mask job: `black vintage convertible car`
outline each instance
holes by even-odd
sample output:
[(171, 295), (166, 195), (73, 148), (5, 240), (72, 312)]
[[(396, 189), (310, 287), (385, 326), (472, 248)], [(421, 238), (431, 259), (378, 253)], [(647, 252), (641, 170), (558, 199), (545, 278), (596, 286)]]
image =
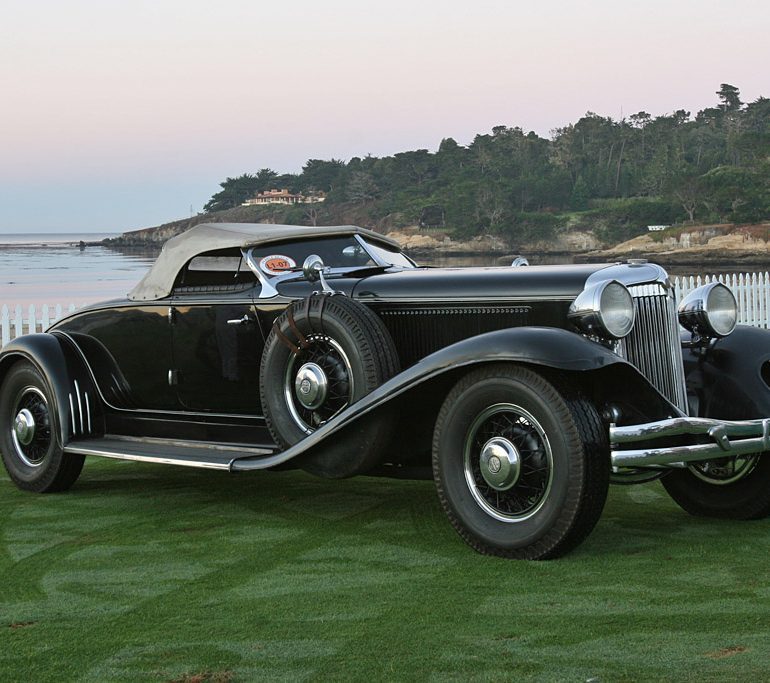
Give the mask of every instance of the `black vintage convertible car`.
[(233, 471), (299, 467), (323, 477), (340, 478), (360, 474), (419, 475), (432, 472), (441, 504), (461, 537), (477, 551), (515, 558), (542, 559), (563, 555), (587, 537), (601, 514), (610, 482), (632, 484), (657, 478), (681, 507), (694, 514), (749, 519), (770, 515), (770, 416), (770, 333), (736, 325), (736, 301), (728, 288), (715, 282), (695, 290), (676, 308), (666, 271), (642, 260), (610, 265), (470, 268), (419, 268), (392, 240), (353, 226), (315, 228), (248, 224), (202, 224), (169, 241), (149, 273), (126, 297), (81, 309), (42, 333), (19, 337), (0, 352), (0, 451), (9, 476), (20, 488), (40, 492), (67, 490), (79, 476), (86, 455)]

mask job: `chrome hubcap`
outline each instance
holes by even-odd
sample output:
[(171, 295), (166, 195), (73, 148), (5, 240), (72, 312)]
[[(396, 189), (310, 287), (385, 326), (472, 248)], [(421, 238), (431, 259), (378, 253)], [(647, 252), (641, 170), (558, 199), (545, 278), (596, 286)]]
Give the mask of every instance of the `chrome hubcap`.
[(36, 426), (34, 418), (32, 414), (28, 409), (24, 408), (17, 415), (14, 422), (14, 430), (18, 441), (21, 445), (26, 446), (30, 444), (34, 440)]
[(306, 337), (307, 344), (295, 355), (291, 356), (287, 365), (283, 390), (287, 406), (291, 416), (296, 424), (304, 433), (309, 434), (346, 408), (350, 403), (355, 391), (354, 387), (352, 367), (348, 357), (340, 344), (329, 336), (314, 334)]
[(29, 386), (22, 389), (17, 395), (9, 416), (12, 420), (10, 427), (10, 434), (16, 455), (22, 463), (28, 467), (37, 467), (41, 466), (50, 450), (53, 437), (51, 419), (46, 398), (42, 391), (34, 386)]
[(295, 394), (298, 401), (306, 408), (310, 410), (314, 410), (322, 405), (326, 399), (328, 388), (328, 379), (323, 369), (315, 363), (309, 362), (303, 365), (299, 370), (295, 379)]
[(517, 523), (529, 519), (542, 508), (549, 496), (553, 479), (553, 453), (545, 431), (536, 418), (521, 406), (509, 403), (498, 403), (485, 408), (472, 422), (466, 435), (464, 447), (464, 474), (470, 492), (477, 503), (490, 517), (505, 523)]
[(503, 437), (496, 437), (489, 440), (482, 449), (479, 461), (479, 466), (482, 477), (494, 490), (505, 491), (515, 485), (519, 477), (521, 465), (521, 459), (518, 451), (511, 441)]

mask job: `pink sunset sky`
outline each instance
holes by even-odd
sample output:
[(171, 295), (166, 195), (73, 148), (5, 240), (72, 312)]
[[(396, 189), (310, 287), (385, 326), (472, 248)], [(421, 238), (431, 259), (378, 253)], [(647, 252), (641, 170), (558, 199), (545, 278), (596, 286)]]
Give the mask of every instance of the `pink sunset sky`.
[(298, 172), (308, 158), (343, 158), (422, 148), (434, 150), (445, 136), (464, 144), (496, 125), (518, 126), (547, 136), (552, 129), (575, 121), (588, 110), (616, 118), (643, 110), (657, 116), (683, 107), (693, 113), (717, 102), (715, 92), (724, 81), (740, 87), (744, 102), (770, 95), (770, 3), (758, 0), (674, 0), (566, 2), (436, 1), (353, 2), (345, 0), (274, 2), (231, 0), (71, 0), (67, 2), (4, 0), (0, 18), (0, 232), (118, 231), (154, 225), (199, 211), (224, 178), (269, 167), (281, 172)]

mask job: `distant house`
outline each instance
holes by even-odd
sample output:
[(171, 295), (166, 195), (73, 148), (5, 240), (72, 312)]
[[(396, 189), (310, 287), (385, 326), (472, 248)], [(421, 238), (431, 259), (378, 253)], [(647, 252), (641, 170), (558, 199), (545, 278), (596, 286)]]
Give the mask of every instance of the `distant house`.
[(247, 206), (273, 204), (281, 204), (288, 205), (310, 203), (317, 203), (325, 201), (325, 193), (318, 191), (309, 192), (307, 195), (290, 193), (288, 189), (272, 189), (260, 192), (254, 197), (243, 202), (242, 206)]
[(662, 231), (670, 227), (670, 225), (648, 225), (647, 227), (650, 232)]

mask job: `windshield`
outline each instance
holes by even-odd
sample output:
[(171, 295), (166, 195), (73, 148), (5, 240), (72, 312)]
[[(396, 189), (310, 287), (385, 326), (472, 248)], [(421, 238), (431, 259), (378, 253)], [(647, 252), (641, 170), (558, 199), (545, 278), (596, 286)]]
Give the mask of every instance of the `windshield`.
[(251, 257), (262, 273), (269, 278), (277, 276), (288, 271), (301, 269), (306, 258), (312, 254), (320, 256), (326, 266), (332, 269), (344, 269), (372, 267), (390, 265), (413, 268), (415, 264), (395, 248), (383, 243), (373, 243), (360, 240), (354, 236), (344, 237), (322, 238), (293, 242), (279, 243), (251, 248)]

